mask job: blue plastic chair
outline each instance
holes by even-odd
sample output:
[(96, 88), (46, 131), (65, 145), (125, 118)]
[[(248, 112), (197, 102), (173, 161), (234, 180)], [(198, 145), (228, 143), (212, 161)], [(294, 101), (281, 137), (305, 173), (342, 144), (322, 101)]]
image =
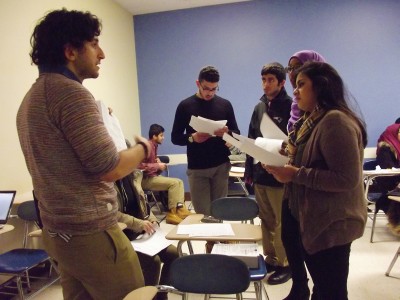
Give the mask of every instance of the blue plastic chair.
[[(223, 197), (215, 200), (211, 202), (211, 216), (217, 219), (228, 221), (240, 221), (244, 222), (249, 221), (254, 225), (254, 219), (258, 216), (259, 208), (255, 199), (247, 197)], [(262, 300), (263, 291), (267, 299), (269, 299), (265, 286), (262, 281), (267, 276), (267, 269), (263, 257), (260, 255), (258, 259), (258, 268), (249, 268), (250, 276), (250, 281), (254, 283), (254, 286), (257, 300)]]
[[(51, 263), (49, 255), (43, 249), (31, 249), (25, 248), (27, 235), (28, 222), (35, 221), (35, 223), (38, 219), (35, 207), (34, 200), (21, 203), (18, 208), (17, 213), (19, 218), (25, 221), (25, 226), (23, 244), (23, 248), (14, 249), (0, 255), (0, 275), (12, 276), (16, 281), (17, 288), (20, 299), (26, 299), (23, 286), (22, 279), (26, 279), (27, 293), (31, 293), (31, 285), (29, 271), (34, 268), (39, 266), (47, 262)], [(58, 280), (58, 277), (39, 288), (35, 293), (31, 294), (29, 298), (33, 296)], [(51, 276), (51, 268), (50, 266), (49, 277)], [(11, 281), (7, 282), (11, 284)]]

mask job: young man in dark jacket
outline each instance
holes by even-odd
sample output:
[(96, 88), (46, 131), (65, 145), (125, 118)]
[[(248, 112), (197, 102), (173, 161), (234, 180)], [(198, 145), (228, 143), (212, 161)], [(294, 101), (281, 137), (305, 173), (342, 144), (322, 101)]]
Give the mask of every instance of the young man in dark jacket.
[[(282, 243), (281, 236), (281, 211), (283, 195), (283, 185), (276, 180), (262, 168), (261, 163), (256, 161), (253, 157), (247, 156), (246, 162), (245, 175), (246, 182), (253, 184), (256, 200), (259, 206), (259, 216), (261, 220), (261, 224), (263, 239), (263, 251), (266, 256), (265, 261), (269, 272), (276, 271), (268, 279), (268, 284), (280, 284), (288, 281), (291, 277), (291, 273), (288, 264), (285, 250)], [(290, 114), (292, 99), (288, 96), (284, 87), (286, 76), (284, 68), (281, 64), (275, 62), (263, 66), (261, 72), (262, 86), (264, 93), (259, 102), (254, 109), (249, 126), (248, 137), (254, 139), (262, 136), (260, 125), (263, 116), (265, 112), (286, 135), (287, 133), (286, 129)]]

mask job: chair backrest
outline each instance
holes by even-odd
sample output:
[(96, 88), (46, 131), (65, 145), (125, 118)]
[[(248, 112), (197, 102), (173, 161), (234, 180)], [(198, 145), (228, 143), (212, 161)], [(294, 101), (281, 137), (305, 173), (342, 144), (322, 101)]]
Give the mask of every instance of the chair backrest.
[(246, 291), (249, 286), (250, 282), (249, 270), (245, 263), (237, 258), (225, 255), (209, 254), (195, 254), (178, 258), (171, 264), (170, 271), (170, 282), (173, 287), (182, 292), (190, 293), (213, 294), (237, 294)]
[(169, 156), (165, 155), (162, 155), (158, 156), (158, 157), (162, 163), (169, 163), (170, 161), (170, 160)]
[(34, 200), (30, 200), (28, 201), (23, 202), (18, 206), (17, 213), (18, 217), (22, 220), (24, 220), (24, 227), (23, 244), (23, 248), (26, 248), (29, 228), (29, 222), (34, 222), (37, 226), (39, 220)]
[(252, 220), (257, 217), (259, 212), (259, 208), (257, 203), (254, 199), (247, 197), (223, 197), (215, 200), (211, 202), (211, 216), (217, 219), (229, 221), (241, 221)]
[(26, 221), (31, 221), (36, 222), (38, 221), (38, 217), (35, 205), (34, 200), (30, 200), (28, 201), (23, 202), (18, 206), (17, 213), (18, 217), (23, 220)]
[(363, 166), (363, 170), (375, 170), (378, 165), (377, 161), (375, 159), (373, 160), (368, 160), (364, 162)]

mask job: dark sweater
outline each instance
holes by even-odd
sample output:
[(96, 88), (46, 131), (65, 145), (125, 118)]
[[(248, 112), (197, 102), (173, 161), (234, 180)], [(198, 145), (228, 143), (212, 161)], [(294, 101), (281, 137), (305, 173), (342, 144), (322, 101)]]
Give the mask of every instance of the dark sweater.
[(225, 145), (225, 141), (220, 137), (212, 137), (203, 143), (189, 142), (188, 137), (196, 131), (189, 125), (189, 123), (192, 115), (202, 117), (213, 120), (227, 120), (227, 125), (230, 131), (237, 133), (239, 132), (233, 108), (230, 102), (223, 98), (216, 96), (208, 102), (194, 95), (182, 101), (181, 101), (177, 108), (171, 135), (171, 139), (173, 144), (187, 147), (188, 169), (203, 169), (215, 167), (221, 164), (229, 161), (230, 150)]

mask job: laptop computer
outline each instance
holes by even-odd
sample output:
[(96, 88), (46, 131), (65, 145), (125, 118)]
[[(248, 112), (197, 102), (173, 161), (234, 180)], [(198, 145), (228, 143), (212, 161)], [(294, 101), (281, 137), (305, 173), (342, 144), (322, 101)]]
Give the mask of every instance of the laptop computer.
[(4, 227), (8, 220), (10, 213), (14, 200), (16, 193), (16, 191), (0, 191), (0, 228)]

